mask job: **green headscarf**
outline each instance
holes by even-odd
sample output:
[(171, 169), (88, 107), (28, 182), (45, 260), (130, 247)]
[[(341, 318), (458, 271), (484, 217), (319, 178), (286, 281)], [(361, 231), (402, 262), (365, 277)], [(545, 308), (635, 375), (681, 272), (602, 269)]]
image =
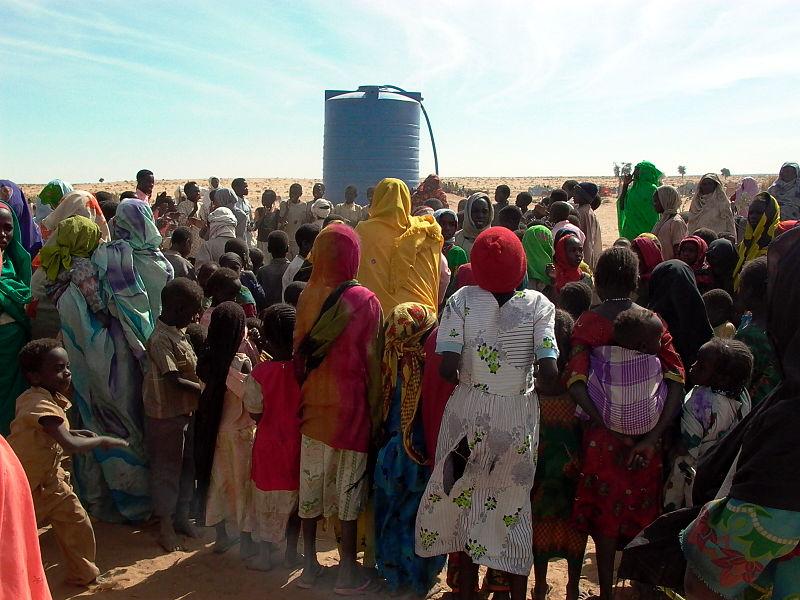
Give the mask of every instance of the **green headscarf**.
[(65, 195), (70, 194), (73, 190), (71, 185), (59, 179), (55, 179), (46, 184), (45, 186), (38, 195), (42, 203), (54, 208), (58, 205)]
[(67, 270), (71, 268), (74, 257), (89, 258), (98, 245), (101, 237), (100, 229), (95, 222), (83, 216), (72, 216), (60, 222), (54, 233), (40, 252), (41, 265), (50, 281), (54, 282), (62, 269)]
[(552, 283), (551, 278), (547, 275), (546, 270), (547, 265), (553, 263), (554, 250), (552, 233), (550, 229), (543, 225), (535, 225), (527, 229), (523, 237), (522, 244), (525, 250), (527, 262), (527, 275), (529, 280), (533, 280), (548, 284)]
[(653, 202), (653, 196), (663, 175), (653, 164), (647, 161), (642, 161), (636, 165), (634, 170), (637, 174), (624, 198), (624, 209), (621, 208), (620, 201), (617, 205), (619, 236), (632, 240), (643, 233), (651, 231), (659, 219), (659, 215), (655, 210)]
[(30, 283), (32, 274), (31, 257), (22, 245), (21, 240), (21, 230), (15, 211), (7, 204), (0, 201), (0, 210), (6, 210), (11, 214), (13, 223), (13, 237), (6, 248), (2, 253), (2, 270), (0, 274), (0, 312), (5, 312), (21, 325), (27, 328), (29, 327), (29, 321), (24, 309), (25, 305), (31, 302), (31, 292)]

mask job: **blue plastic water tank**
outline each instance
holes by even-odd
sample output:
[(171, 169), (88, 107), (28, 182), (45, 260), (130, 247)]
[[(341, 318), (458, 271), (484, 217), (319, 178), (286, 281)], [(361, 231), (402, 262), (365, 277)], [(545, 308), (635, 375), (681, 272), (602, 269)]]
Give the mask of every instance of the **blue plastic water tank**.
[(326, 198), (335, 204), (344, 201), (344, 188), (354, 184), (358, 190), (357, 202), (363, 205), (367, 203), (367, 187), (373, 187), (386, 176), (404, 180), (412, 191), (419, 181), (420, 104), (422, 94), (410, 92), (405, 95), (383, 89), (379, 86), (360, 86), (357, 91), (344, 91), (326, 90), (325, 95), (325, 113), (323, 167), (323, 180), (326, 187)]

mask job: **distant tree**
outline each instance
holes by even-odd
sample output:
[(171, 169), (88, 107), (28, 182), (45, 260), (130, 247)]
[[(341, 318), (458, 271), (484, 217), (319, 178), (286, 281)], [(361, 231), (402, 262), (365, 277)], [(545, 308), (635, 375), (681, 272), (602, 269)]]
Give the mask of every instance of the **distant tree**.
[(104, 182), (104, 178), (101, 177), (99, 180), (100, 183), (103, 183)]
[(633, 169), (632, 168), (632, 163), (628, 162), (622, 164), (621, 171), (621, 176), (624, 177), (631, 174)]
[(613, 166), (613, 170), (615, 178), (619, 179), (620, 178), (620, 174), (621, 168), (619, 164), (615, 162)]
[(727, 168), (722, 168), (721, 170), (721, 174), (722, 176), (727, 178), (731, 176), (731, 171)]
[(686, 170), (686, 166), (680, 165), (677, 169), (680, 176), (683, 178), (685, 177), (687, 169)]

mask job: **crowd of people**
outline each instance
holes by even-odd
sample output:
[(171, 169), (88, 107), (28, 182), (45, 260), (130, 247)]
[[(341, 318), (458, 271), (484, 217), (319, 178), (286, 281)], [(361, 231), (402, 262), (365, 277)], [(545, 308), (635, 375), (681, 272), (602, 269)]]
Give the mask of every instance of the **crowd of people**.
[(637, 574), (633, 558), (620, 568), (643, 585), (661, 585), (692, 598), (795, 597), (800, 591), (800, 506), (796, 480), (800, 333), (796, 307), (800, 297), (800, 166), (787, 162), (765, 192), (753, 178), (743, 178), (730, 199), (716, 174), (702, 176), (687, 210), (654, 164), (642, 161), (624, 181), (616, 205), (620, 237), (609, 244), (594, 212), (602, 205), (596, 183), (569, 181), (540, 200), (499, 185), (493, 195), (477, 192), (451, 206), (435, 174), (413, 189), (389, 177), (368, 190), (363, 206), (353, 185), (335, 207), (317, 183), (308, 202), (294, 183), (286, 200), (267, 189), (254, 209), (245, 178), (223, 187), (217, 177), (153, 197), (154, 173), (140, 170), (135, 190), (120, 195), (80, 190), (54, 179), (31, 200), (12, 181), (0, 180), (0, 474), (1, 585), (11, 598), (50, 598), (38, 546), (37, 525), (51, 525), (64, 559), (68, 581), (86, 587), (100, 580), (91, 518), (120, 523), (159, 522), (158, 542), (165, 552), (178, 552), (200, 527), (214, 527), (217, 554), (236, 546), (249, 568), (266, 571), (283, 564), (303, 569), (295, 585), (314, 589), (324, 572), (316, 553), (317, 524), (324, 518), (336, 529), (340, 560), (333, 591), (339, 595), (430, 593), (444, 567), (453, 598), (525, 598), (532, 568), (535, 600), (546, 599), (548, 562), (567, 559), (566, 599), (577, 600), (588, 536), (595, 544), (601, 599), (613, 597), (617, 553), (652, 530), (671, 526), (667, 544), (678, 549), (680, 580), (669, 584)]

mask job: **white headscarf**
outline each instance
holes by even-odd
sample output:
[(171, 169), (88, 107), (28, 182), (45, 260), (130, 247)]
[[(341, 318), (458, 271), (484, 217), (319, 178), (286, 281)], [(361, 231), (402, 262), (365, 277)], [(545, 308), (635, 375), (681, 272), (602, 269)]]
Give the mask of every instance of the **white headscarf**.
[(311, 212), (315, 218), (319, 220), (323, 220), (329, 216), (333, 208), (331, 202), (323, 198), (317, 199), (319, 200), (314, 201), (310, 208)]
[(209, 214), (209, 241), (218, 237), (236, 237), (236, 230), (237, 220), (234, 214), (229, 208), (223, 207), (219, 207)]
[[(724, 186), (718, 176), (714, 173), (706, 173), (699, 181), (689, 211), (688, 231), (690, 235), (702, 228), (708, 228), (718, 234), (725, 233), (736, 235), (735, 223), (730, 202), (725, 192)], [(711, 179), (717, 183), (713, 192), (706, 195), (700, 194), (700, 183), (706, 179)]]

